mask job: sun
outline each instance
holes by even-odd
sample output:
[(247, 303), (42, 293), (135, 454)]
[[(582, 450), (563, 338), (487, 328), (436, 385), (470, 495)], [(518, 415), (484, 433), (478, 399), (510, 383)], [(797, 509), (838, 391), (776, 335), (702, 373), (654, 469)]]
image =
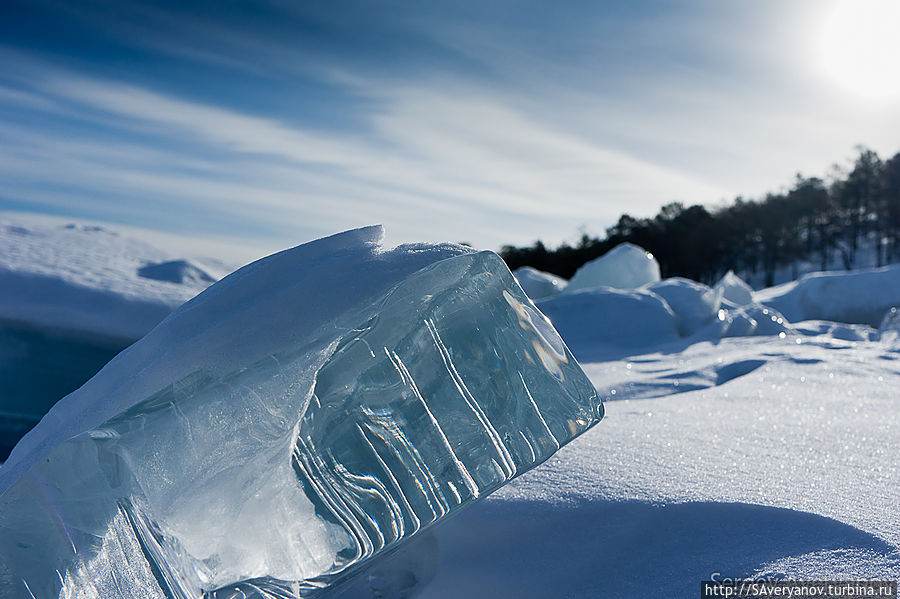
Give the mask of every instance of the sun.
[(823, 72), (832, 82), (861, 97), (876, 100), (900, 99), (900, 0), (837, 0), (826, 12), (821, 29), (819, 55)]

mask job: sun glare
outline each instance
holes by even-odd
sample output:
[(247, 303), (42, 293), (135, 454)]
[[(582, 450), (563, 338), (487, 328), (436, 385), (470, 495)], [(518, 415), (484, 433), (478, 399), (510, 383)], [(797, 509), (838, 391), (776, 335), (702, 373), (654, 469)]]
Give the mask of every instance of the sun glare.
[(828, 9), (821, 32), (819, 55), (824, 72), (832, 82), (861, 97), (876, 100), (888, 100), (900, 97), (900, 0), (838, 0)]

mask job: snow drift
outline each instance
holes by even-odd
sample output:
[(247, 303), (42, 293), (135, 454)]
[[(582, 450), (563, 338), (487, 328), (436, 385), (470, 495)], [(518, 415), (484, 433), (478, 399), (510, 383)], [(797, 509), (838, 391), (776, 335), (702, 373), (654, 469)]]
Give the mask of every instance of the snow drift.
[(650, 284), (634, 290), (619, 290), (608, 287), (601, 287), (564, 294), (538, 302), (538, 307), (549, 318), (580, 360), (595, 361), (637, 353), (652, 347), (681, 347), (702, 341), (715, 341), (727, 337), (789, 334), (793, 332), (790, 323), (774, 309), (755, 303), (740, 306), (721, 300), (722, 291), (682, 278), (672, 278)]
[(849, 272), (826, 272), (809, 274), (796, 281), (756, 292), (755, 296), (758, 301), (779, 311), (792, 322), (807, 320), (825, 320), (853, 324), (866, 324), (873, 327), (878, 327), (885, 315), (892, 307), (900, 305), (900, 264), (881, 268)]

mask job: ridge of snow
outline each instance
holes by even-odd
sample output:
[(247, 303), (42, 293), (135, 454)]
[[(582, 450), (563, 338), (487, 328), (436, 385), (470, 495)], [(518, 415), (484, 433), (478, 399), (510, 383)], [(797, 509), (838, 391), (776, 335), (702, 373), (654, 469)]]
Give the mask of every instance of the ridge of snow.
[(76, 224), (58, 226), (32, 223), (23, 224), (3, 215), (0, 219), (0, 287), (8, 291), (0, 295), (0, 319), (27, 323), (33, 326), (62, 329), (130, 340), (138, 339), (177, 307), (204, 289), (214, 279), (213, 275), (183, 277), (181, 281), (157, 280), (140, 276), (139, 271), (149, 265), (169, 262), (173, 258), (162, 250), (104, 227)]

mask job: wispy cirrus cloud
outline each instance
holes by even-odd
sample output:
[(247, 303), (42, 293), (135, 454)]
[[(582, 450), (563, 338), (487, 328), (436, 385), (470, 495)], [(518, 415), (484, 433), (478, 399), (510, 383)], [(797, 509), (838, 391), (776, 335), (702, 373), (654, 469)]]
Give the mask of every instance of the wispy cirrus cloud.
[(701, 2), (579, 6), (569, 9), (535, 2), (528, 11), (508, 4), (436, 3), (397, 10), (346, 0), (326, 5), (264, 2), (252, 8), (228, 5), (206, 16), (158, 3), (123, 2), (93, 7), (32, 1), (59, 13), (56, 25), (36, 12), (31, 36), (10, 31), (0, 55), (7, 67), (0, 77), (0, 205), (114, 220), (166, 230), (239, 236), (284, 245), (354, 226), (383, 221), (392, 240), (457, 239), (488, 247), (543, 239), (551, 244), (574, 235), (581, 225), (598, 234), (624, 212), (648, 217), (666, 202), (713, 203), (742, 193), (754, 195), (788, 182), (797, 169), (816, 175), (860, 141), (889, 152), (900, 114), (896, 108), (851, 112), (841, 99), (823, 95), (803, 66), (800, 25), (815, 13), (815, 2), (791, 5), (770, 1), (720, 8)]
[(508, 240), (519, 243), (539, 237), (549, 222), (570, 227), (588, 213), (612, 220), (625, 204), (602, 202), (601, 198), (615, 196), (632, 208), (650, 210), (670, 197), (673, 189), (712, 197), (719, 191), (683, 175), (573, 135), (558, 132), (494, 99), (489, 92), (453, 81), (386, 87), (356, 81), (354, 93), (368, 96), (377, 108), (365, 117), (366, 132), (326, 133), (223, 107), (188, 100), (141, 87), (50, 70), (27, 99), (32, 106), (37, 98), (45, 106), (66, 106), (66, 122), (105, 120), (112, 129), (101, 139), (88, 132), (58, 134), (56, 127), (6, 129), (16, 148), (5, 150), (1, 171), (12, 177), (6, 191), (27, 194), (30, 184), (76, 189), (79, 197), (118, 195), (124, 207), (131, 203), (170, 206), (189, 201), (196, 211), (217, 209), (216, 219), (253, 222), (257, 231), (270, 227), (288, 236), (286, 222), (303, 223), (303, 234), (313, 235), (376, 221), (386, 221), (397, 239), (440, 238), (455, 224), (458, 238), (495, 246), (497, 222), (517, 223)]

